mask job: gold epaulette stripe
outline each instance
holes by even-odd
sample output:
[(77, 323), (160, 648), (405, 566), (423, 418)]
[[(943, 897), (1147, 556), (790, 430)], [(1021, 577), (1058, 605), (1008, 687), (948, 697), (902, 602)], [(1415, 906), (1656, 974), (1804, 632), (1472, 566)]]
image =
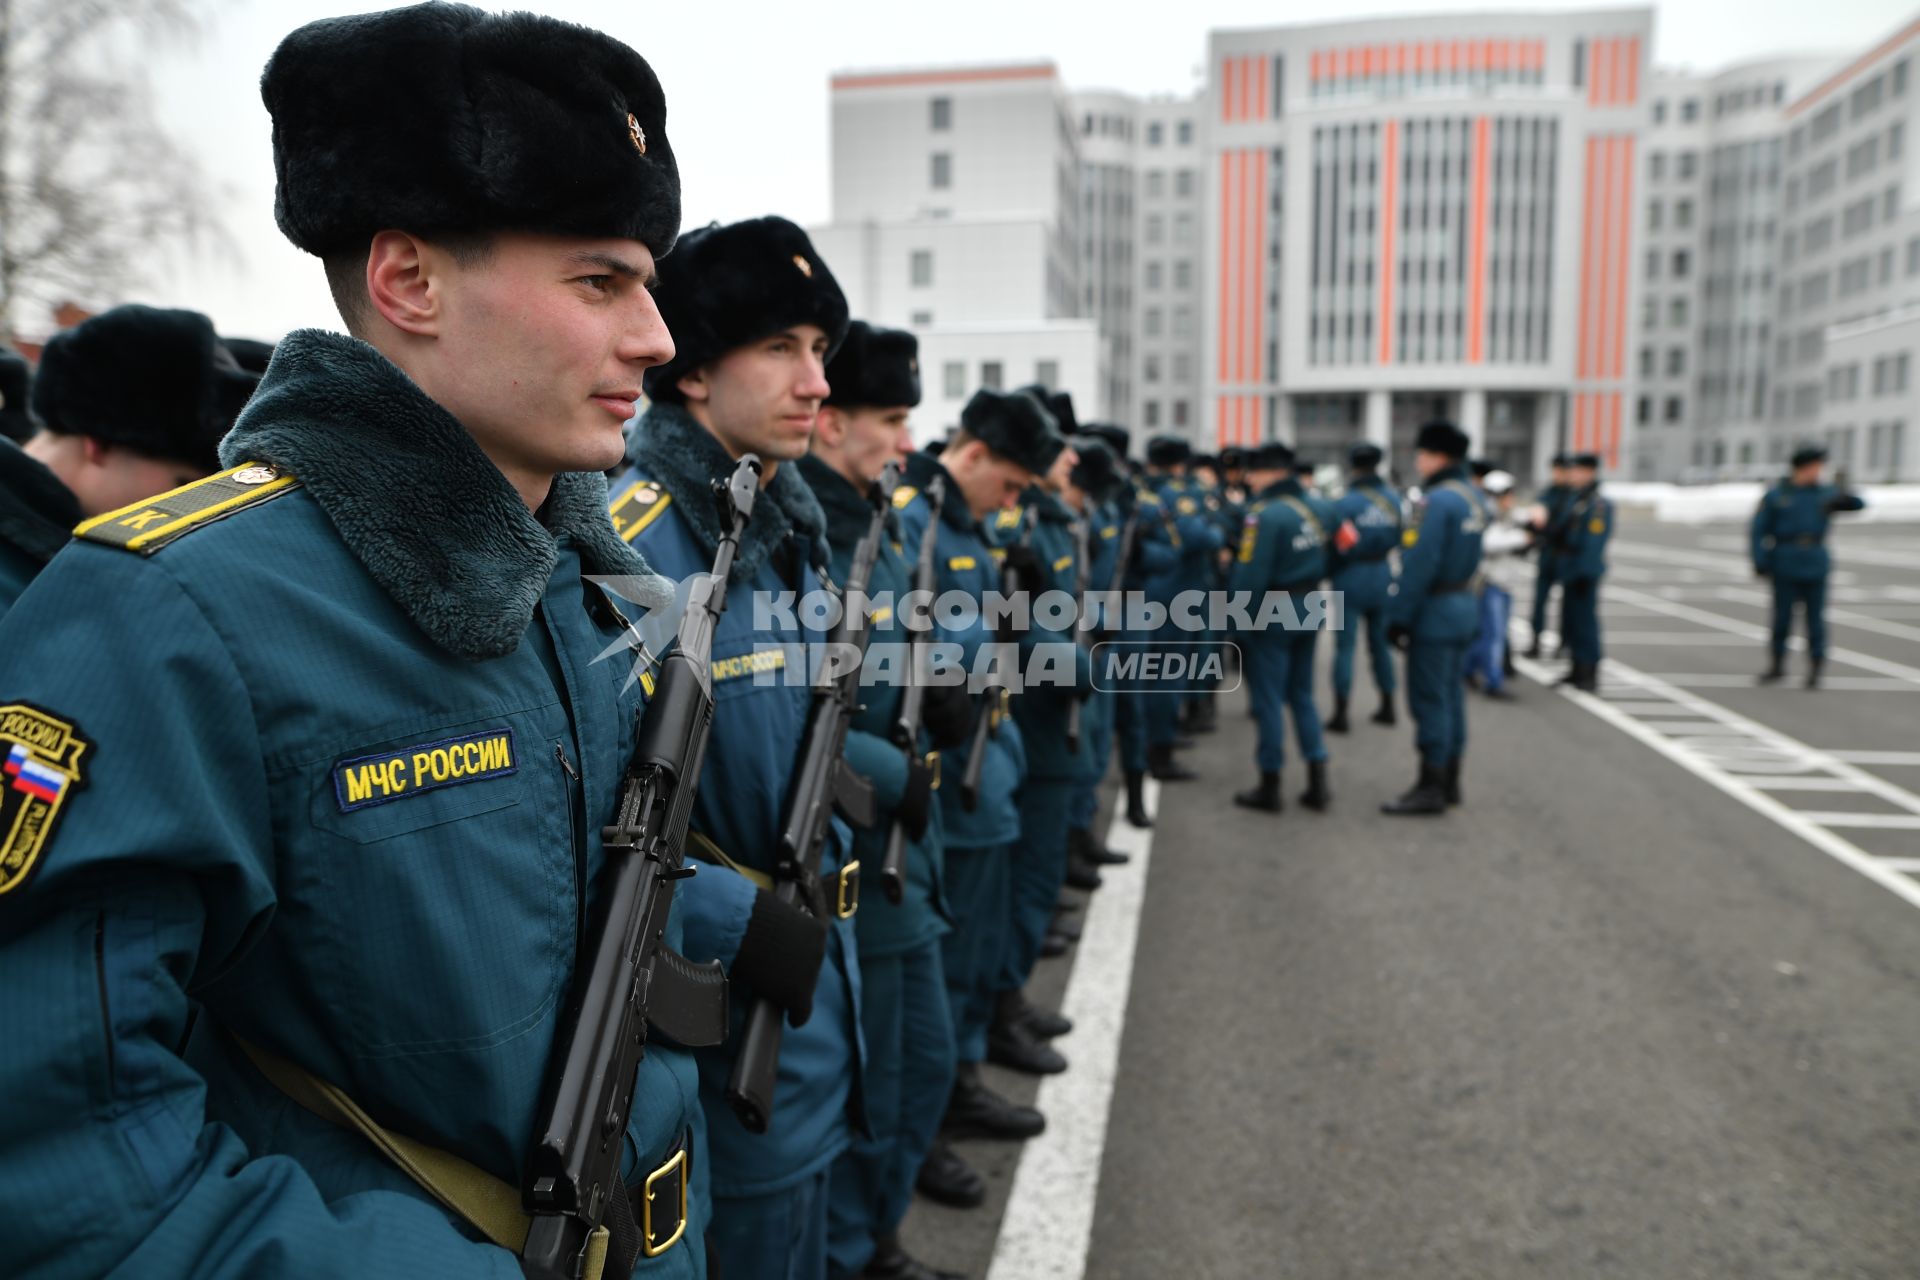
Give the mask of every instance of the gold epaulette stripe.
[(615, 530), (622, 539), (630, 543), (665, 511), (672, 503), (672, 496), (653, 481), (643, 479), (636, 481), (610, 503), (610, 514)]
[(248, 462), (168, 491), (154, 497), (83, 521), (73, 530), (76, 537), (148, 556), (193, 528), (209, 523), (298, 486), (297, 478), (270, 465)]

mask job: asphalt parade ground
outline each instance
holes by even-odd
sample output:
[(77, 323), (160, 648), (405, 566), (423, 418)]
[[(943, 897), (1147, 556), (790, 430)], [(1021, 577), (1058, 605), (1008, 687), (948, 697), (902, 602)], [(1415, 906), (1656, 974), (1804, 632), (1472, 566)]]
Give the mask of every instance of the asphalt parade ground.
[[(1358, 674), (1352, 733), (1331, 736), (1334, 809), (1322, 816), (1296, 806), (1304, 776), (1290, 740), (1284, 815), (1236, 809), (1230, 792), (1252, 782), (1252, 728), (1241, 693), (1223, 698), (1219, 728), (1182, 755), (1203, 777), (1158, 788), (1151, 832), (1115, 825), (1111, 839), (1136, 855), (1090, 898), (1084, 940), (1067, 959), (1044, 963), (1031, 993), (1080, 1024), (1058, 1044), (1073, 1068), (1041, 1083), (988, 1067), (995, 1085), (1048, 1111), (1050, 1130), (1029, 1145), (960, 1144), (993, 1185), (987, 1206), (967, 1213), (916, 1202), (904, 1236), (926, 1261), (996, 1280), (1163, 1277), (1911, 1277), (1920, 1273), (1920, 527), (1837, 522), (1826, 687), (1805, 691), (1797, 642), (1788, 683), (1761, 690), (1769, 585), (1751, 575), (1743, 525), (1661, 526), (1622, 513), (1602, 602), (1607, 656), (1599, 697), (1549, 687), (1563, 664), (1524, 662), (1512, 703), (1471, 696), (1464, 807), (1440, 819), (1388, 819), (1376, 807), (1413, 781), (1412, 729), (1373, 726), (1370, 679)], [(1509, 565), (1524, 620), (1534, 568)]]

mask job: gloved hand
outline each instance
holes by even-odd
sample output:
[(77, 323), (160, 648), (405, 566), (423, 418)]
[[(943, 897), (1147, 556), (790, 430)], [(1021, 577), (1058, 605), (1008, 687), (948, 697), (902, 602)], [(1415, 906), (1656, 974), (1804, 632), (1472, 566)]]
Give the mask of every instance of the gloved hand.
[(1597, 581), (1591, 577), (1580, 577), (1567, 580), (1565, 584), (1566, 591), (1570, 594), (1583, 597), (1593, 593)]
[(908, 766), (908, 776), (902, 796), (894, 813), (909, 841), (918, 841), (925, 833), (929, 824), (933, 802), (932, 787), (935, 775), (934, 770), (922, 757), (915, 756)]
[(1402, 622), (1393, 622), (1387, 626), (1387, 638), (1390, 645), (1397, 649), (1404, 651), (1409, 650), (1412, 633), (1410, 626)]
[(797, 1029), (811, 1017), (814, 990), (826, 947), (826, 923), (800, 908), (782, 902), (770, 891), (758, 890), (749, 921), (729, 974), (786, 1010), (789, 1023)]
[(974, 699), (967, 693), (966, 684), (962, 681), (954, 684), (929, 686), (925, 692), (922, 710), (923, 725), (928, 731), (937, 749), (957, 748), (970, 738), (976, 713)]
[(1018, 576), (1019, 589), (1030, 592), (1042, 591), (1046, 579), (1043, 565), (1031, 546), (1016, 543), (1006, 548), (1002, 567)]

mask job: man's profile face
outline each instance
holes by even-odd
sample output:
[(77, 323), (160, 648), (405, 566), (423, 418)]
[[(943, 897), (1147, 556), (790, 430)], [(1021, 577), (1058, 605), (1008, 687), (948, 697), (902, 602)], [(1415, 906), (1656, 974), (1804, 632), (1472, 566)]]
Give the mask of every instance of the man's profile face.
[(436, 287), (442, 291), (435, 396), (458, 418), (497, 465), (540, 474), (609, 469), (624, 456), (623, 424), (634, 415), (645, 370), (671, 359), (674, 346), (648, 287), (654, 278), (654, 260), (647, 246), (636, 240), (500, 232), (488, 254), (465, 265), (444, 254), (435, 264)]
[(1218, 477), (1213, 468), (1205, 466), (1193, 468), (1190, 476), (1201, 485), (1208, 488), (1218, 487)]
[(1823, 460), (1814, 460), (1800, 465), (1792, 470), (1792, 478), (1795, 485), (1808, 486), (1816, 485), (1821, 482), (1825, 464)]
[(1454, 464), (1455, 459), (1444, 453), (1422, 449), (1415, 452), (1415, 465), (1418, 473), (1424, 480)]
[(1023, 492), (1036, 478), (1031, 471), (992, 452), (981, 440), (968, 440), (963, 446), (942, 458), (976, 519), (997, 510), (1014, 506)]
[(751, 451), (769, 462), (792, 461), (806, 454), (822, 401), (830, 390), (824, 369), (831, 344), (827, 334), (815, 324), (800, 324), (731, 350), (681, 380), (680, 387), (691, 403), (703, 406), (705, 422), (735, 458)]
[(906, 407), (881, 408), (861, 407), (838, 411), (843, 433), (840, 452), (849, 468), (867, 482), (878, 480), (888, 462), (903, 460), (914, 451), (909, 427), (910, 409)]

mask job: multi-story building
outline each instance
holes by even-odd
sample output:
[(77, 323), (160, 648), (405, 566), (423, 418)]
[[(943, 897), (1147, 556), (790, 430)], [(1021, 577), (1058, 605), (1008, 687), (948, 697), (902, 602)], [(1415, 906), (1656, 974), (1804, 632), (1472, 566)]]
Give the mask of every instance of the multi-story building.
[(1655, 72), (1642, 175), (1646, 197), (1639, 253), (1643, 290), (1632, 474), (1637, 479), (1715, 476), (1765, 468), (1775, 293), (1786, 106), (1833, 65), (1830, 58), (1802, 57), (1746, 62), (1710, 75)]
[(1558, 443), (1596, 451), (1617, 468), (1630, 429), (1640, 278), (1630, 267), (1640, 206), (1638, 148), (1646, 123), (1651, 10), (1611, 10), (1432, 16), (1213, 33), (1209, 47), (1206, 355), (1203, 373), (1207, 432), (1221, 443), (1283, 437), (1317, 457), (1365, 437), (1382, 445), (1404, 473), (1419, 423), (1434, 415), (1454, 416), (1486, 457), (1530, 475)]
[(1850, 465), (1859, 478), (1890, 479), (1920, 475), (1906, 443), (1907, 365), (1889, 343), (1911, 351), (1915, 327), (1905, 319), (1905, 308), (1920, 298), (1920, 206), (1915, 200), (1915, 162), (1907, 143), (1915, 133), (1920, 96), (1914, 82), (1920, 62), (1920, 21), (1916, 21), (1845, 65), (1788, 106), (1773, 365), (1772, 414), (1766, 432), (1766, 460), (1777, 463), (1799, 438), (1825, 439), (1840, 465)]
[(1101, 389), (1101, 342), (1097, 323), (1081, 318), (1081, 158), (1068, 100), (1052, 63), (839, 74), (832, 79), (832, 221), (810, 233), (845, 290), (854, 315), (881, 324), (913, 329), (920, 338), (925, 400), (914, 422), (923, 439), (955, 426), (967, 397), (982, 386), (1007, 388), (1035, 381), (1070, 390), (1078, 403), (1094, 403)]

